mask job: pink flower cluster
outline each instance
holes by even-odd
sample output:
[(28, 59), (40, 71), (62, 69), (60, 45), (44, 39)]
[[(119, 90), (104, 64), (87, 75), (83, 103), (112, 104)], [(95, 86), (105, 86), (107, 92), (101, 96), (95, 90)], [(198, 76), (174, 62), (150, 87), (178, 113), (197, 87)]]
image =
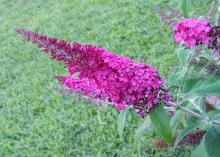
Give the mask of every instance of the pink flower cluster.
[(92, 93), (96, 94), (94, 93), (99, 93), (98, 88), (96, 86), (95, 82), (90, 81), (83, 79), (78, 78), (74, 78), (71, 76), (65, 76), (67, 77), (62, 76), (58, 76), (57, 79), (58, 80), (60, 80), (58, 81), (64, 85), (64, 86), (69, 87), (72, 89), (77, 92), (77, 91), (84, 95), (90, 96), (88, 95), (92, 96), (91, 97), (93, 96), (94, 98), (97, 96), (93, 95), (89, 95), (92, 94)]
[(174, 33), (174, 39), (176, 44), (180, 44), (182, 41), (184, 44), (186, 48), (187, 46), (187, 48), (201, 44), (205, 44), (207, 45), (209, 44), (209, 40), (208, 33), (211, 29), (211, 27), (208, 21), (204, 20), (195, 19), (191, 18), (187, 18), (189, 19), (185, 19), (173, 25)]
[(50, 52), (51, 58), (59, 61), (63, 61), (69, 69), (70, 76), (64, 77), (58, 77), (58, 80), (65, 86), (74, 91), (78, 91), (87, 96), (93, 95), (95, 99), (102, 99), (111, 102), (118, 110), (125, 110), (125, 105), (129, 105), (136, 109), (139, 115), (143, 117), (146, 112), (152, 109), (161, 101), (169, 101), (170, 99), (167, 92), (163, 87), (164, 81), (160, 77), (156, 69), (148, 64), (139, 64), (128, 58), (119, 56), (107, 51), (107, 50), (90, 45), (81, 45), (75, 41), (72, 45), (63, 40), (57, 41), (56, 39), (21, 29), (16, 29), (17, 32), (32, 42), (35, 43), (46, 52)]

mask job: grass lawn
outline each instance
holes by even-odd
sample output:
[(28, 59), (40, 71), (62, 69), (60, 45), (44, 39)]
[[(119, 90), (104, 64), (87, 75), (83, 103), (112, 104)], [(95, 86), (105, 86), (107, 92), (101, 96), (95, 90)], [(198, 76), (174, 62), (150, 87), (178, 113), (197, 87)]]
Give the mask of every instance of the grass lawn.
[[(27, 157), (32, 157), (89, 156), (94, 157), (98, 156), (129, 157), (137, 156), (138, 152), (138, 147), (134, 140), (134, 135), (135, 129), (144, 121), (138, 118), (134, 119), (129, 115), (126, 120), (126, 126), (123, 141), (120, 140), (117, 129), (117, 122), (118, 111), (110, 107), (104, 108), (98, 111), (95, 105), (86, 105), (84, 101), (79, 102), (70, 97), (65, 97), (51, 90), (51, 87), (58, 84), (54, 76), (67, 74), (67, 71), (63, 68), (63, 64), (49, 60), (48, 55), (43, 54), (36, 46), (28, 43), (11, 30), (15, 27), (22, 27), (27, 29), (70, 41), (76, 40), (82, 43), (91, 43), (109, 50), (121, 55), (128, 56), (136, 59), (142, 54), (146, 62), (158, 68), (159, 72), (163, 77), (167, 77), (169, 70), (169, 66), (176, 66), (176, 60), (173, 53), (175, 46), (172, 42), (171, 31), (157, 16), (153, 8), (153, 0), (55, 0), (0, 0), (0, 157)], [(171, 148), (161, 150), (157, 150), (152, 147), (152, 141), (158, 137), (156, 132), (150, 131), (141, 139), (139, 153), (144, 156), (188, 157), (190, 153), (188, 149), (175, 151)], [(193, 1), (195, 9), (193, 14), (197, 15), (207, 12), (207, 7), (211, 0), (202, 1), (197, 0)], [(164, 2), (177, 8), (179, 4), (179, 0), (157, 0), (157, 2)]]

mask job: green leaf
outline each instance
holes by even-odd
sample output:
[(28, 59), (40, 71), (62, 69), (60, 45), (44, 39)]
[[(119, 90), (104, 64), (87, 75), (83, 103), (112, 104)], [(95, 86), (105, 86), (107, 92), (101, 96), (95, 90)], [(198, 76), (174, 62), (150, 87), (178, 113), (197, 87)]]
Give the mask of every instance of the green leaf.
[(182, 83), (187, 72), (187, 65), (189, 60), (192, 53), (192, 51), (184, 48), (183, 47), (179, 47), (181, 48), (178, 48), (176, 52), (179, 60), (179, 64), (178, 71), (174, 73), (172, 73), (172, 74), (169, 78), (170, 82), (175, 85), (177, 85), (182, 84)]
[(216, 22), (217, 26), (220, 26), (220, 12), (218, 10), (218, 15), (216, 20), (218, 20)]
[(192, 116), (193, 117), (189, 117), (187, 121), (186, 120), (187, 126), (195, 125), (194, 124), (199, 122), (201, 120), (197, 118), (196, 118)]
[(218, 110), (213, 110), (209, 112), (208, 111), (207, 115), (209, 119), (216, 118), (218, 117), (214, 117), (220, 114), (220, 111)]
[[(172, 130), (173, 128), (174, 130), (177, 125), (182, 123), (184, 125), (183, 121), (182, 120), (182, 119), (184, 115), (186, 113), (181, 110), (177, 110), (174, 115), (174, 116), (171, 117), (171, 121), (170, 123)], [(189, 108), (191, 108), (192, 105), (190, 104), (188, 104), (184, 107)]]
[[(213, 110), (207, 113), (207, 117), (212, 120), (216, 120), (220, 121), (220, 112), (216, 110)], [(210, 125), (206, 123), (203, 123), (202, 127), (200, 128), (203, 130), (208, 131), (210, 129)]]
[(220, 127), (214, 126), (212, 126), (208, 131), (205, 137), (205, 146), (208, 156), (209, 157), (220, 157)]
[(172, 129), (179, 123), (180, 123), (180, 119), (183, 115), (184, 117), (184, 112), (180, 110), (178, 110), (171, 118), (170, 124)]
[(99, 123), (102, 124), (106, 124), (106, 122), (103, 122), (101, 116), (101, 109), (98, 109), (97, 112), (97, 118)]
[(134, 120), (136, 122), (138, 122), (140, 119), (140, 117), (134, 109), (131, 109), (129, 113), (130, 116), (131, 114), (132, 120)]
[(191, 0), (182, 0), (181, 7), (181, 9), (185, 18), (188, 18), (189, 17), (189, 13), (191, 8)]
[(197, 128), (199, 124), (197, 123), (195, 123), (189, 126), (184, 129), (183, 130), (183, 131), (179, 133), (175, 141), (174, 148), (176, 148), (179, 143), (187, 134), (191, 132)]
[(208, 60), (209, 62), (214, 63), (215, 63), (215, 59), (214, 59), (212, 55), (211, 57), (211, 54), (205, 52), (201, 54), (200, 57), (202, 57)]
[(151, 121), (149, 117), (150, 116), (147, 116), (143, 123), (141, 125), (136, 131), (134, 138), (135, 142), (139, 142), (144, 133), (150, 129), (151, 127)]
[(122, 135), (124, 131), (125, 124), (125, 120), (127, 112), (129, 109), (127, 108), (126, 110), (122, 111), (121, 110), (118, 118), (118, 130), (120, 138), (122, 139)]
[(212, 120), (220, 120), (220, 113), (217, 113), (216, 115), (212, 117)]
[(195, 102), (201, 110), (202, 111), (202, 115), (205, 116), (206, 116), (207, 112), (206, 113), (207, 109), (205, 102), (205, 98), (202, 97), (201, 96), (197, 102)]
[(186, 68), (182, 68), (182, 69), (171, 75), (170, 78), (169, 77), (171, 83), (175, 85), (180, 85), (183, 80), (185, 75), (187, 71), (187, 69)]
[(212, 76), (207, 76), (207, 78), (190, 79), (186, 79), (184, 82), (183, 88), (182, 92), (185, 93), (186, 96), (191, 95), (196, 95), (204, 97), (209, 96), (219, 96), (220, 94), (220, 75), (210, 75)]
[(186, 66), (192, 53), (191, 50), (182, 48), (181, 48), (177, 51), (177, 55), (180, 62), (180, 67)]
[(208, 157), (208, 155), (206, 151), (205, 146), (204, 137), (203, 139), (198, 147), (192, 152), (191, 157)]
[(197, 88), (195, 86), (201, 79), (202, 78), (194, 79), (196, 78), (192, 79), (186, 79), (184, 82), (183, 88), (182, 91), (184, 93), (188, 93), (194, 89), (192, 88)]
[(156, 108), (151, 111), (150, 112), (149, 114), (152, 121), (152, 123), (154, 127), (158, 132), (163, 139), (168, 143), (171, 144), (172, 142), (172, 131), (170, 125), (170, 119), (168, 115), (164, 109), (163, 107), (159, 106), (156, 107)]

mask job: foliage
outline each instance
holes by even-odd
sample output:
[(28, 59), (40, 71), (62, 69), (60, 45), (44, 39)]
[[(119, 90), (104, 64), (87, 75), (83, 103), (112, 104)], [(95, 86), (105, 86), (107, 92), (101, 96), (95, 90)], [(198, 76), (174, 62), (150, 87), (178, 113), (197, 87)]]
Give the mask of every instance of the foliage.
[[(152, 4), (142, 1), (125, 0), (121, 1), (107, 0), (67, 0), (63, 1), (41, 0), (34, 1), (20, 0), (7, 1), (5, 0), (0, 0), (0, 19), (1, 23), (0, 46), (0, 146), (0, 156), (43, 156), (136, 156), (137, 152), (136, 144), (134, 144), (134, 133), (137, 125), (143, 123), (140, 118), (134, 120), (129, 113), (126, 117), (126, 127), (123, 134), (125, 140), (121, 142), (117, 130), (117, 119), (119, 112), (115, 111), (111, 107), (101, 108), (98, 113), (95, 105), (85, 107), (86, 102), (82, 101), (76, 101), (71, 97), (66, 97), (51, 91), (51, 86), (58, 83), (54, 80), (54, 75), (68, 73), (63, 69), (63, 65), (52, 61), (48, 61), (48, 57), (44, 55), (34, 46), (27, 44), (23, 41), (19, 40), (17, 36), (12, 30), (15, 26), (27, 28), (70, 41), (76, 39), (83, 43), (92, 43), (118, 53), (119, 54), (137, 59), (141, 55), (148, 63), (158, 67), (159, 73), (163, 76), (167, 75), (169, 66), (174, 65), (173, 60), (175, 60), (173, 53), (174, 45), (171, 44), (170, 33), (166, 26), (157, 24), (162, 24), (153, 9)], [(171, 157), (175, 154), (180, 154), (181, 152), (170, 149), (155, 151), (150, 144), (152, 140), (156, 137), (154, 132), (148, 132), (140, 139), (140, 143), (145, 143), (141, 150), (141, 154), (154, 156), (161, 155), (166, 155)], [(97, 115), (99, 113), (101, 119), (104, 124), (100, 123)], [(163, 36), (163, 39), (159, 43), (157, 39)], [(164, 28), (166, 32), (161, 31)], [(162, 66), (161, 62), (165, 62)], [(186, 154), (183, 150), (182, 154)]]
[(163, 107), (159, 106), (157, 106), (154, 110), (149, 113), (149, 115), (151, 119), (153, 125), (160, 135), (161, 137), (165, 139), (168, 144), (172, 144), (172, 131), (170, 125), (170, 120), (166, 112)]
[[(199, 129), (203, 129), (207, 130), (207, 134), (204, 137), (203, 141), (199, 147), (195, 151), (191, 156), (197, 156), (194, 154), (198, 154), (200, 150), (205, 148), (206, 152), (204, 153), (211, 157), (218, 156), (219, 150), (215, 147), (219, 148), (220, 144), (218, 143), (220, 136), (217, 131), (216, 127), (219, 127), (220, 123), (216, 123), (217, 117), (215, 119), (210, 117), (216, 117), (220, 112), (218, 109), (213, 109), (210, 115), (204, 100), (205, 100), (207, 96), (220, 96), (220, 76), (215, 74), (211, 74), (207, 71), (202, 73), (199, 69), (193, 68), (194, 70), (189, 71), (189, 70), (182, 72), (180, 67), (178, 73), (183, 73), (178, 81), (181, 84), (174, 84), (179, 90), (177, 97), (178, 101), (177, 104), (179, 105), (176, 107), (181, 109), (181, 105), (186, 107), (181, 110), (187, 114), (183, 118), (187, 121), (191, 120), (190, 124), (182, 130), (178, 135), (175, 144), (175, 148), (183, 137), (194, 130)], [(186, 63), (185, 60), (189, 57), (179, 57), (180, 61)], [(192, 54), (189, 60), (192, 60), (196, 57), (199, 57), (194, 55), (192, 50)], [(190, 65), (190, 61), (188, 63), (188, 70), (195, 65)], [(191, 116), (195, 117), (198, 119), (190, 120)], [(189, 56), (187, 52), (189, 51), (186, 50), (185, 56)], [(176, 123), (182, 123), (181, 121), (175, 120)], [(189, 105), (185, 106), (185, 101)], [(176, 116), (172, 117), (176, 119)], [(171, 82), (176, 82), (175, 80)], [(195, 75), (193, 74), (198, 73)]]
[[(160, 23), (153, 10), (152, 2), (136, 1), (127, 0), (123, 1), (86, 0), (78, 1), (66, 1), (62, 2), (58, 1), (10, 1), (0, 0), (0, 4), (1, 17), (0, 17), (2, 33), (0, 37), (1, 41), (0, 46), (0, 77), (0, 114), (1, 133), (0, 140), (0, 156), (43, 156), (136, 156), (137, 152), (133, 139), (136, 126), (142, 123), (142, 119), (134, 120), (129, 113), (126, 117), (126, 126), (123, 133), (124, 141), (121, 141), (117, 131), (116, 121), (118, 112), (111, 110), (111, 107), (104, 107), (97, 111), (96, 105), (85, 107), (85, 102), (81, 101), (74, 101), (69, 97), (63, 97), (55, 93), (51, 93), (51, 84), (47, 82), (53, 83), (53, 75), (63, 72), (62, 65), (51, 62), (47, 63), (48, 59), (38, 53), (36, 47), (25, 46), (22, 41), (18, 41), (11, 29), (13, 26), (22, 26), (54, 36), (70, 39), (73, 37), (87, 43), (91, 42), (100, 46), (130, 57), (135, 58), (139, 57), (140, 52), (143, 52), (142, 57), (147, 62), (158, 67), (159, 71), (162, 76), (168, 76), (170, 65), (174, 65), (174, 45), (171, 44), (171, 31), (165, 26)], [(187, 149), (180, 151), (169, 148), (162, 150), (154, 150), (149, 143), (158, 136), (153, 132), (146, 133), (139, 131), (138, 135), (140, 143), (144, 143), (139, 154), (146, 156), (189, 156)], [(197, 101), (202, 101), (201, 98), (190, 100), (188, 108), (193, 110), (197, 109), (199, 113), (204, 114), (203, 105), (197, 104)], [(194, 10), (204, 11), (210, 1), (204, 2), (194, 1), (198, 7)], [(184, 124), (178, 121), (178, 128), (174, 131), (178, 131)], [(216, 149), (208, 149), (208, 152), (213, 153)], [(175, 1), (168, 4), (176, 5)], [(207, 126), (202, 126), (211, 132)], [(190, 73), (187, 69), (186, 76)], [(176, 90), (182, 90), (182, 86)], [(178, 81), (183, 82), (181, 77)], [(186, 108), (187, 104), (182, 103)], [(192, 108), (195, 103), (196, 107)], [(120, 18), (115, 18), (121, 15)]]
[(191, 0), (181, 0), (181, 9), (183, 13), (184, 17), (188, 18), (189, 16), (189, 14), (192, 8), (191, 4)]

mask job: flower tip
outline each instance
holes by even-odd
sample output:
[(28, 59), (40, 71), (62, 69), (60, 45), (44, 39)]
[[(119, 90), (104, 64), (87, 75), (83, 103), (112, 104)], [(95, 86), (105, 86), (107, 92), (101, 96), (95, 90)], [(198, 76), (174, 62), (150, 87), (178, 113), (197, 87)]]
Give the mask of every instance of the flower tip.
[(18, 27), (16, 27), (12, 28), (12, 30), (16, 32), (20, 29)]
[(65, 81), (65, 77), (63, 76), (58, 76), (54, 77), (61, 83), (64, 83)]
[(125, 104), (115, 104), (116, 109), (123, 111), (126, 109)]
[(14, 27), (13, 30), (14, 31), (18, 33), (22, 32), (24, 29), (16, 27)]

